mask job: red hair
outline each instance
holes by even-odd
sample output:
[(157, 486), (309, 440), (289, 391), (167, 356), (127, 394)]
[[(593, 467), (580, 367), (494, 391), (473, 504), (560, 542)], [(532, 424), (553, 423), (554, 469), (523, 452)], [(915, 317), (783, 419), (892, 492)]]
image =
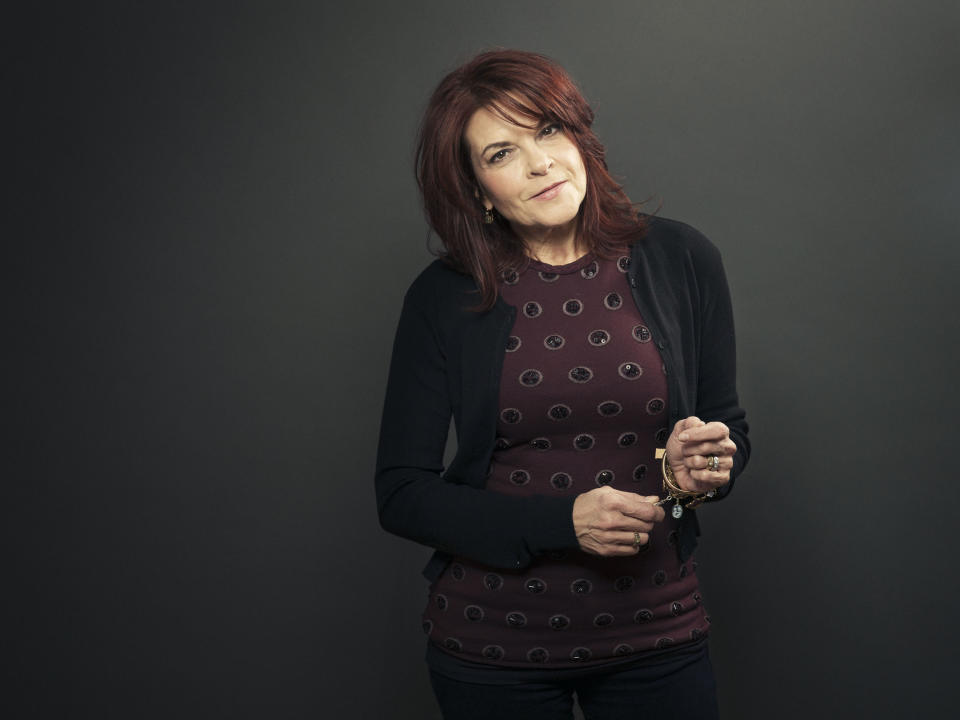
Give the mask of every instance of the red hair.
[[(529, 259), (522, 242), (511, 230), (507, 221), (497, 215), (494, 223), (484, 223), (484, 208), (477, 196), (479, 185), (475, 178), (464, 133), (467, 123), (476, 111), (485, 107), (509, 122), (530, 128), (558, 121), (580, 152), (586, 171), (586, 193), (578, 215), (578, 236), (588, 249), (603, 257), (613, 256), (636, 238), (643, 225), (627, 196), (606, 170), (605, 149), (591, 129), (594, 113), (567, 73), (550, 58), (537, 54), (513, 49), (484, 52), (447, 75), (436, 88), (429, 102), (420, 129), (416, 155), (416, 174), (428, 221), (445, 246), (440, 256), (457, 270), (473, 277), (481, 294), (478, 309), (490, 309), (496, 302), (499, 278), (506, 269), (521, 269)], [(529, 125), (520, 123), (519, 117), (529, 121)]]

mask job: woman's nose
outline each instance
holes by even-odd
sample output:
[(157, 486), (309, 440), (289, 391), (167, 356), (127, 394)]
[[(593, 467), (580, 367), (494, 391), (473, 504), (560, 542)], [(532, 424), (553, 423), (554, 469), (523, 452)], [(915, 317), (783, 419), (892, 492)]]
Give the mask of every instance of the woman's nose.
[(553, 165), (553, 160), (546, 153), (539, 151), (531, 156), (530, 163), (530, 173), (533, 175), (545, 175)]

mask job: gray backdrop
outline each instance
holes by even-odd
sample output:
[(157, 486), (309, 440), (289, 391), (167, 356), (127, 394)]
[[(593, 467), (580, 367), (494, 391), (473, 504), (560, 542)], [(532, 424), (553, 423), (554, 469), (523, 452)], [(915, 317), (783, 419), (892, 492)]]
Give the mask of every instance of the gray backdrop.
[(430, 259), (411, 168), (413, 137), (427, 96), (443, 74), (481, 49), (502, 45), (545, 52), (567, 67), (594, 106), (612, 169), (633, 199), (697, 226), (723, 250), (737, 315), (742, 399), (752, 426), (755, 454), (731, 499), (702, 511), (701, 579), (714, 622), (712, 645), (724, 718), (945, 717), (957, 674), (956, 463), (960, 151), (960, 5), (953, 1), (514, 2), (256, 3), (49, 4), (5, 27), (8, 192), (5, 201), (7, 379), (4, 473), (8, 567), (10, 690), (3, 695), (21, 717), (437, 718), (423, 665), (419, 615), (427, 590), (418, 573), (428, 551), (379, 530), (371, 491), (375, 444), (390, 343), (404, 288)]

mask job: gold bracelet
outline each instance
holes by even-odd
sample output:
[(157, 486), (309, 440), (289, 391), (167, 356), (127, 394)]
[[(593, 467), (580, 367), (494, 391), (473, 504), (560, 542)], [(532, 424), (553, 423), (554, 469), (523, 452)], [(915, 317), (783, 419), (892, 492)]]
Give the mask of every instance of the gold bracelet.
[(659, 501), (656, 505), (664, 505), (672, 499), (675, 503), (671, 513), (674, 518), (678, 519), (682, 516), (684, 508), (694, 508), (709, 498), (713, 498), (717, 491), (713, 489), (705, 493), (683, 490), (678, 484), (668, 460), (665, 450), (662, 454), (662, 463), (663, 489), (667, 496)]

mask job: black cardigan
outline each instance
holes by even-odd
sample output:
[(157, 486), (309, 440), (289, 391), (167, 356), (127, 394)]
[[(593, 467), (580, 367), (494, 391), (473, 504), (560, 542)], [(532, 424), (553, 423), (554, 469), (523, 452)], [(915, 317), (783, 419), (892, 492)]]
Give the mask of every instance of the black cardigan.
[[(474, 281), (438, 260), (425, 269), (407, 291), (396, 334), (381, 426), (376, 472), (376, 492), (381, 525), (388, 531), (438, 549), (423, 573), (435, 580), (452, 554), (497, 567), (521, 569), (545, 552), (578, 547), (572, 521), (574, 497), (533, 496), (517, 498), (484, 489), (496, 433), (500, 376), (506, 343), (517, 312), (500, 298), (490, 311), (480, 313), (469, 309), (479, 301)], [(730, 483), (722, 488), (715, 500), (726, 496), (748, 459), (750, 449), (744, 411), (739, 407), (735, 381), (735, 344), (731, 303), (719, 252), (700, 232), (680, 222), (649, 216), (647, 231), (632, 245), (628, 276), (633, 298), (659, 349), (667, 372), (670, 424), (693, 414), (705, 421), (725, 422), (737, 447)], [(681, 517), (678, 548), (682, 562), (692, 554), (699, 532), (694, 510)], [(445, 473), (443, 458), (452, 413), (459, 449)]]

